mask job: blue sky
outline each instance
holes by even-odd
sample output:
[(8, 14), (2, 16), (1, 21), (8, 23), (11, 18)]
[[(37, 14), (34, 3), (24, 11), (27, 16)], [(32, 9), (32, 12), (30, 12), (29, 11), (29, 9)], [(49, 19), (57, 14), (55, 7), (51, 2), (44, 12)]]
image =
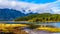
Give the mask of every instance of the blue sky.
[[(60, 0), (0, 0), (0, 8), (6, 8), (18, 10), (22, 12), (23, 13), (27, 14), (31, 12), (34, 13), (51, 13), (56, 14), (60, 14)], [(22, 11), (24, 8), (25, 12)], [(29, 11), (30, 10), (32, 11)]]
[(42, 2), (42, 4), (51, 2), (58, 1), (56, 0), (19, 0), (17, 1), (27, 2), (32, 3), (41, 4)]

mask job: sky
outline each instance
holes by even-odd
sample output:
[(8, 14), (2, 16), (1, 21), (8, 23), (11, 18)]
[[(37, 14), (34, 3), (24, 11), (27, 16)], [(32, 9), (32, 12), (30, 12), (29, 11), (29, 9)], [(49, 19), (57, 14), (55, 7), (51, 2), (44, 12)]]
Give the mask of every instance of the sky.
[[(27, 14), (32, 12), (33, 13), (49, 13), (56, 14), (60, 14), (60, 0), (0, 0), (0, 8), (3, 9), (5, 8), (17, 10), (23, 13)], [(23, 11), (24, 10), (26, 11)], [(29, 12), (29, 10), (30, 10), (30, 11)]]
[(55, 0), (18, 0), (20, 1), (32, 3), (40, 4), (43, 3), (47, 3), (57, 1)]

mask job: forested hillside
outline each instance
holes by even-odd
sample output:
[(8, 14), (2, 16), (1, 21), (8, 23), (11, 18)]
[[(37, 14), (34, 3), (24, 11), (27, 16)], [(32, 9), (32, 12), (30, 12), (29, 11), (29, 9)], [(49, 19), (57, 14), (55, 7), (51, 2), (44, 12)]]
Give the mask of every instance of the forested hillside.
[(35, 22), (59, 22), (60, 20), (60, 14), (54, 14), (46, 13), (43, 13), (39, 14), (31, 14), (27, 16), (23, 17), (21, 17), (14, 20), (16, 21), (24, 21)]

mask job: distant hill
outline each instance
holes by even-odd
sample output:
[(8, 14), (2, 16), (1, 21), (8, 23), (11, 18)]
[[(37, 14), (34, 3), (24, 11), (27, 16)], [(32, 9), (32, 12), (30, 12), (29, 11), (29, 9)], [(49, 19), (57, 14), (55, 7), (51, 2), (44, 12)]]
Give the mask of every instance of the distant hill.
[(11, 21), (19, 17), (25, 16), (25, 14), (19, 11), (11, 9), (0, 9), (0, 21)]
[(43, 13), (39, 14), (31, 14), (27, 16), (23, 17), (21, 17), (14, 20), (16, 21), (25, 21), (36, 22), (59, 22), (60, 20), (60, 14), (54, 14), (46, 13)]

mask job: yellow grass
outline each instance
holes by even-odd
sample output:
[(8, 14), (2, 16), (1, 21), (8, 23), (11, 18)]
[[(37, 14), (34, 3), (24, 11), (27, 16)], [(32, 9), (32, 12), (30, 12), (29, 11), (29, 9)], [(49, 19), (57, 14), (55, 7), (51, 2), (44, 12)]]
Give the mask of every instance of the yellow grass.
[(25, 27), (29, 25), (23, 24), (0, 24), (0, 30), (3, 30), (4, 32), (8, 32), (8, 29), (11, 30), (15, 27)]
[[(5, 32), (8, 32), (9, 29), (10, 31), (13, 30), (14, 27), (25, 27), (30, 25), (22, 24), (0, 24), (0, 31), (1, 29)], [(44, 27), (40, 27), (36, 28), (36, 29), (49, 31), (50, 32), (60, 32), (60, 28), (56, 28)]]
[(0, 24), (0, 27), (11, 27), (22, 26), (22, 27), (25, 26), (29, 26), (25, 24)]
[(43, 27), (38, 27), (40, 28), (36, 28), (40, 30), (45, 30), (51, 32), (60, 32), (60, 28), (55, 28)]

